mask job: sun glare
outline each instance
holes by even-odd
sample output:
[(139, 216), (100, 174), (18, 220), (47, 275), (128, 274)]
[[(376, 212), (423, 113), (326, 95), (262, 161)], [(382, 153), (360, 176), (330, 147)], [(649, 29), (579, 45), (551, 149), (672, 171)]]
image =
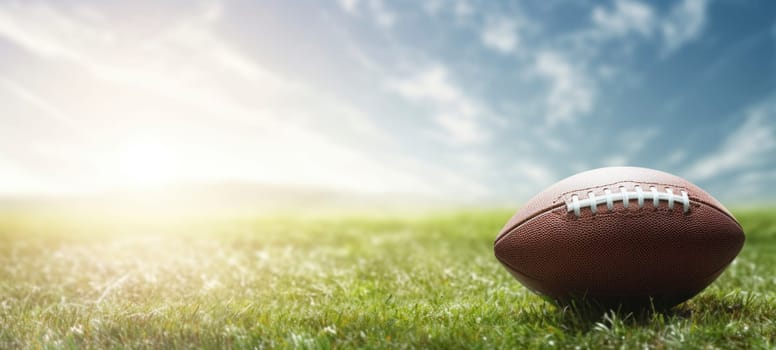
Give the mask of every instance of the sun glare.
[(174, 179), (175, 175), (175, 157), (171, 149), (167, 146), (155, 140), (148, 139), (146, 140), (138, 140), (128, 143), (121, 153), (119, 161), (120, 163), (120, 176), (123, 183), (132, 186), (149, 186), (164, 185)]

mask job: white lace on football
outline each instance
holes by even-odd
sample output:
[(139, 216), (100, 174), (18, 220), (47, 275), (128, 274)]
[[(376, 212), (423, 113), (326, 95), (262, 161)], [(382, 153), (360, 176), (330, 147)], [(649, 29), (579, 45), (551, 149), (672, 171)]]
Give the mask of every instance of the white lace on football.
[(665, 192), (659, 192), (657, 188), (652, 185), (649, 189), (649, 193), (645, 192), (638, 185), (634, 187), (634, 191), (627, 191), (624, 187), (620, 186), (618, 192), (613, 193), (610, 189), (606, 188), (603, 196), (598, 196), (592, 191), (588, 193), (586, 199), (580, 199), (578, 195), (573, 195), (570, 202), (566, 203), (567, 212), (573, 212), (575, 216), (580, 217), (582, 208), (589, 208), (594, 215), (597, 213), (599, 204), (606, 204), (606, 209), (610, 211), (614, 210), (614, 202), (623, 202), (626, 209), (630, 204), (630, 200), (636, 199), (639, 210), (644, 207), (645, 200), (652, 202), (652, 207), (658, 208), (660, 201), (666, 201), (669, 209), (674, 209), (675, 203), (681, 203), (684, 213), (688, 212), (690, 208), (690, 202), (687, 192), (682, 190), (678, 196), (669, 188), (665, 188)]

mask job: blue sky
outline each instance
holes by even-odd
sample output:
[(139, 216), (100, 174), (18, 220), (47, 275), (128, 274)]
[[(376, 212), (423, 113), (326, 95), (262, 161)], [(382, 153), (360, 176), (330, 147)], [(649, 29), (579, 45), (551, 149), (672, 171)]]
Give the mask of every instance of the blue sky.
[(469, 200), (522, 201), (553, 182), (580, 171), (608, 165), (634, 165), (662, 169), (692, 180), (720, 198), (738, 203), (773, 201), (776, 181), (776, 3), (767, 1), (715, 1), (693, 0), (668, 2), (610, 1), (422, 1), (343, 0), (339, 1), (222, 1), (113, 4), (100, 1), (0, 1), (0, 194), (95, 192), (123, 187), (231, 181), (324, 188), (373, 193), (410, 194)]

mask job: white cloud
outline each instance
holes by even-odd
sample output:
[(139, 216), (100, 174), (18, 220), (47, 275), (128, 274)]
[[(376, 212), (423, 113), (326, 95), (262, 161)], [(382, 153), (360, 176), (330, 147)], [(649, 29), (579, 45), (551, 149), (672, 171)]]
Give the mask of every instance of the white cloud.
[(537, 163), (524, 162), (515, 166), (515, 169), (524, 175), (529, 181), (535, 185), (547, 185), (557, 180), (557, 175), (551, 170), (549, 168)]
[(384, 0), (336, 0), (342, 10), (346, 13), (352, 16), (358, 16), (362, 13), (366, 15), (365, 17), (379, 27), (383, 29), (389, 29), (395, 25), (397, 18), (396, 14), (385, 6)]
[(603, 158), (602, 162), (604, 166), (627, 166), (632, 159), (638, 159), (639, 154), (655, 137), (659, 135), (659, 130), (654, 127), (641, 128), (621, 130), (614, 135), (608, 137), (616, 141), (612, 145), (616, 145), (617, 152), (608, 156)]
[(677, 149), (668, 154), (667, 158), (666, 156), (666, 161), (669, 166), (674, 166), (678, 165), (683, 161), (685, 160), (687, 156), (687, 152), (685, 150), (681, 149)]
[(756, 165), (772, 158), (773, 153), (776, 149), (776, 126), (771, 122), (776, 115), (776, 103), (771, 102), (754, 107), (748, 111), (746, 117), (740, 126), (725, 138), (723, 143), (713, 152), (690, 165), (685, 172), (688, 177), (697, 180), (704, 180), (712, 178), (728, 173), (745, 171)]
[(347, 13), (353, 15), (357, 13), (357, 9), (359, 2), (359, 0), (338, 0), (338, 3), (343, 10)]
[(747, 185), (756, 185), (760, 184), (764, 182), (769, 182), (776, 181), (776, 170), (767, 170), (763, 171), (758, 171), (748, 172), (738, 177), (738, 181)]
[[(122, 28), (106, 23), (82, 21), (69, 12), (38, 4), (0, 3), (0, 37), (34, 55), (49, 58), (40, 62), (52, 71), (62, 67), (78, 70), (83, 79), (63, 81), (51, 77), (43, 84), (54, 87), (69, 87), (55, 92), (58, 98), (84, 102), (68, 104), (68, 110), (60, 111), (43, 103), (52, 97), (44, 93), (32, 95), (7, 82), (2, 85), (37, 110), (64, 121), (70, 114), (100, 124), (100, 141), (78, 149), (78, 156), (66, 159), (75, 171), (57, 173), (56, 181), (90, 190), (114, 186), (122, 177), (115, 163), (129, 134), (152, 128), (160, 133), (170, 149), (181, 150), (176, 156), (180, 163), (176, 172), (187, 176), (179, 180), (240, 180), (284, 184), (330, 187), (356, 191), (428, 194), (449, 194), (458, 186), (479, 191), (478, 182), (435, 167), (418, 167), (417, 172), (407, 171), (404, 165), (413, 161), (415, 156), (379, 143), (380, 153), (371, 152), (369, 143), (360, 142), (361, 148), (351, 147), (352, 138), (359, 136), (377, 143), (384, 131), (375, 132), (370, 121), (362, 111), (316, 86), (265, 68), (247, 53), (235, 50), (214, 26), (220, 12), (206, 7), (202, 11), (174, 16), (154, 30), (141, 31), (148, 37), (137, 37), (135, 31), (121, 32)], [(461, 96), (457, 89), (444, 92), (442, 87), (434, 98), (450, 99)], [(336, 136), (319, 125), (340, 123)], [(90, 98), (84, 101), (80, 89), (88, 89)]]
[(423, 8), (425, 12), (432, 16), (434, 16), (438, 14), (445, 4), (443, 0), (428, 0), (423, 2)]
[(338, 0), (337, 2), (342, 10), (349, 15), (357, 16), (363, 13), (367, 16), (366, 17), (379, 27), (385, 29), (392, 28), (397, 19), (397, 15), (392, 11), (387, 8), (383, 0)]
[(614, 4), (614, 9), (608, 10), (600, 6), (596, 6), (591, 15), (593, 21), (596, 26), (609, 35), (618, 36), (626, 35), (632, 32), (636, 32), (642, 35), (647, 36), (651, 34), (655, 23), (654, 13), (652, 9), (649, 5), (633, 0), (617, 0)]
[(773, 203), (772, 197), (775, 192), (773, 184), (776, 183), (776, 170), (772, 169), (767, 170), (749, 171), (738, 176), (730, 182), (737, 185), (729, 186), (725, 194), (729, 198), (737, 200), (739, 204), (756, 204), (760, 201), (771, 204)]
[(603, 161), (603, 165), (606, 166), (621, 166), (628, 165), (628, 158), (626, 155), (622, 154), (616, 154), (604, 158)]
[(723, 199), (732, 201), (734, 205), (738, 204), (753, 205), (764, 203), (772, 204), (773, 195), (776, 194), (773, 184), (776, 183), (776, 170), (772, 169), (764, 169), (760, 170), (747, 170), (735, 176), (726, 183), (736, 185), (732, 186), (725, 186), (717, 191)]
[[(41, 4), (28, 4), (20, 2), (0, 3), (0, 36), (5, 37), (23, 47), (44, 57), (72, 59), (74, 60), (83, 59), (82, 48), (83, 43), (93, 43), (108, 47), (115, 41), (115, 36), (109, 31), (101, 29), (89, 23), (84, 23), (75, 18), (61, 14), (49, 7)], [(44, 24), (36, 25), (27, 25), (37, 19), (44, 19), (48, 21)], [(56, 40), (51, 39), (56, 36)]]
[(591, 44), (594, 48), (602, 41), (618, 38), (634, 33), (646, 38), (655, 37), (662, 40), (661, 45), (661, 56), (667, 56), (698, 37), (702, 32), (707, 20), (706, 15), (709, 0), (682, 0), (673, 6), (664, 14), (659, 14), (649, 5), (636, 0), (614, 0), (613, 7), (595, 6), (590, 15), (594, 27), (589, 30), (584, 30), (575, 35), (578, 45), (583, 49), (590, 49)]
[(573, 173), (577, 173), (593, 169), (596, 167), (584, 161), (576, 160), (569, 162), (569, 168)]
[(391, 11), (387, 8), (382, 0), (371, 0), (369, 3), (369, 7), (373, 18), (376, 24), (380, 27), (385, 28), (389, 28), (393, 26), (396, 21), (397, 16)]
[(472, 144), (484, 142), (488, 137), (489, 135), (474, 118), (463, 115), (457, 115), (441, 114), (436, 117), (435, 120), (456, 143), (465, 144)]
[(464, 145), (481, 143), (487, 141), (491, 135), (482, 125), (487, 113), (481, 103), (469, 96), (450, 80), (447, 67), (440, 64), (436, 64), (411, 76), (401, 79), (389, 79), (387, 83), (389, 89), (393, 90), (411, 101), (427, 103), (434, 113), (433, 119), (445, 132), (444, 139), (454, 144)]
[(621, 131), (617, 138), (619, 147), (626, 154), (631, 156), (636, 154), (642, 150), (648, 143), (652, 142), (653, 139), (659, 135), (659, 130), (655, 127), (645, 127), (643, 128), (633, 129)]
[(595, 88), (592, 82), (581, 69), (573, 66), (562, 56), (557, 53), (546, 51), (538, 54), (534, 64), (535, 73), (549, 81), (549, 90), (545, 99), (546, 117), (547, 123), (551, 126), (572, 120), (578, 116), (589, 112), (594, 108)]
[(697, 38), (700, 34), (706, 22), (707, 0), (684, 0), (673, 8), (661, 24), (661, 30), (664, 40), (664, 46), (663, 55), (670, 54), (685, 44)]
[(58, 108), (53, 106), (45, 100), (33, 92), (23, 87), (17, 83), (9, 79), (0, 76), (0, 85), (13, 94), (17, 98), (29, 104), (39, 110), (46, 116), (58, 121), (78, 132), (82, 132), (78, 127), (78, 123), (72, 116), (68, 115)]
[(556, 173), (548, 167), (535, 160), (523, 159), (519, 159), (514, 161), (510, 169), (510, 182), (513, 186), (514, 195), (523, 200), (527, 199), (539, 192), (544, 188), (560, 179)]
[(474, 10), (467, 0), (458, 0), (454, 6), (453, 10), (454, 14), (460, 18), (462, 18), (471, 15), (474, 11)]
[(500, 17), (498, 18), (491, 18), (487, 20), (481, 34), (481, 39), (484, 45), (489, 48), (502, 53), (510, 53), (516, 50), (520, 44), (518, 33), (518, 23), (513, 19), (505, 17)]
[(416, 100), (421, 100), (425, 99), (434, 101), (440, 103), (450, 103), (462, 98), (462, 92), (448, 80), (448, 71), (442, 64), (437, 64), (424, 71), (422, 71), (416, 75), (406, 79), (395, 79), (388, 83), (393, 89), (405, 97)]

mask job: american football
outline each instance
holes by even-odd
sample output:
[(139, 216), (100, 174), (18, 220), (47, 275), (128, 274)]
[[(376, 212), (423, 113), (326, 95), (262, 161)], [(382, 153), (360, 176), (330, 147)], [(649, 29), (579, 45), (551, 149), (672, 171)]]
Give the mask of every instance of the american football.
[(533, 1), (523, 0), (145, 1), (63, 0), (0, 0), (0, 349), (580, 349), (776, 349), (776, 1), (658, 0)]
[(494, 245), (496, 257), (515, 278), (532, 291), (563, 303), (582, 298), (605, 305), (645, 306), (670, 307), (691, 298), (715, 280), (738, 254), (745, 240), (744, 232), (735, 218), (720, 202), (698, 187), (684, 179), (661, 171), (634, 167), (609, 167), (583, 172), (559, 181), (531, 199), (511, 218), (498, 235)]

